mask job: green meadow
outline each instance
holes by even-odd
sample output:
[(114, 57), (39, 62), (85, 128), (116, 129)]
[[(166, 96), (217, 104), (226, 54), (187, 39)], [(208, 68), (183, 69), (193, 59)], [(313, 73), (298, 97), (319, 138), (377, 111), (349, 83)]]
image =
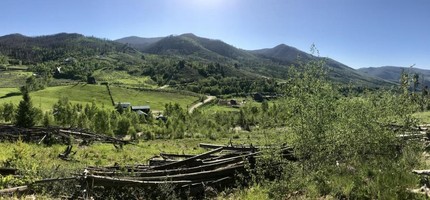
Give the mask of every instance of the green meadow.
[[(32, 92), (31, 95), (34, 106), (35, 106), (44, 110), (50, 110), (60, 97), (67, 97), (71, 103), (75, 103), (86, 104), (95, 101), (98, 105), (113, 106), (107, 90), (106, 86), (102, 85), (75, 84), (73, 85), (50, 87), (43, 90)], [(111, 91), (115, 102), (129, 102), (133, 105), (150, 105), (152, 110), (163, 110), (166, 103), (178, 103), (181, 107), (186, 107), (199, 99), (198, 97), (185, 95), (183, 94), (173, 92), (141, 91), (119, 87), (111, 86)], [(0, 88), (0, 104), (12, 102), (13, 103), (18, 104), (22, 97), (20, 96), (18, 88)]]
[(0, 88), (18, 87), (24, 84), (26, 79), (27, 78), (32, 75), (32, 72), (28, 72), (20, 70), (16, 70), (2, 71), (0, 69)]

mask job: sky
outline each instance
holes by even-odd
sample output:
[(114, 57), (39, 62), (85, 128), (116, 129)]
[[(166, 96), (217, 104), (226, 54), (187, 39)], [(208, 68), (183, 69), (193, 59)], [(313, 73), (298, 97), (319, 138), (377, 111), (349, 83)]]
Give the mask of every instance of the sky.
[(430, 0), (0, 0), (0, 35), (18, 33), (29, 36), (49, 35), (61, 32), (75, 33), (113, 40), (128, 36), (155, 37), (191, 33), (206, 38), (219, 39), (236, 47), (248, 50), (270, 48), (282, 43), (309, 53), (311, 45), (315, 44), (321, 56), (327, 56), (354, 68), (388, 66), (399, 66), (406, 67), (416, 64), (413, 67), (430, 69)]

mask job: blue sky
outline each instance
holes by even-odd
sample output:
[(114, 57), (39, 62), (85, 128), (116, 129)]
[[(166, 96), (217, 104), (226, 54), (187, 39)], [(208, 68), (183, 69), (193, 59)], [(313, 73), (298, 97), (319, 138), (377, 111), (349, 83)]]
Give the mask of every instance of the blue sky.
[(314, 42), (322, 56), (330, 57), (354, 68), (389, 65), (406, 67), (416, 63), (415, 67), (430, 69), (430, 0), (72, 0), (0, 0), (0, 35), (19, 33), (31, 36), (46, 35), (62, 32), (79, 33), (89, 36), (112, 39), (135, 35), (145, 37), (167, 36), (172, 34), (193, 33), (199, 36), (222, 40), (237, 47), (248, 50), (271, 47), (283, 43), (308, 52), (310, 47)]

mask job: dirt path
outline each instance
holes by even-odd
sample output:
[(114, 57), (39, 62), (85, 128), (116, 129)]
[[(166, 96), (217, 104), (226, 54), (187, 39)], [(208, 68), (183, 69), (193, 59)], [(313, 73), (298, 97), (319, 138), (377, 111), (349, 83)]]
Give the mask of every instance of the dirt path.
[(216, 99), (216, 97), (214, 96), (207, 96), (207, 97), (203, 102), (199, 102), (191, 106), (188, 110), (189, 113), (191, 113), (197, 108)]

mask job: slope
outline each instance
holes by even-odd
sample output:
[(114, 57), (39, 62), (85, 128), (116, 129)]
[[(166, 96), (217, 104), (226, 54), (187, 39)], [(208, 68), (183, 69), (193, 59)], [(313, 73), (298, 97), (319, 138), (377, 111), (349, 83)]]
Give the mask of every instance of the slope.
[(258, 56), (264, 58), (269, 59), (276, 63), (286, 66), (292, 65), (296, 65), (300, 62), (306, 62), (312, 60), (325, 60), (326, 65), (329, 69), (329, 74), (332, 79), (338, 82), (346, 84), (352, 83), (353, 84), (363, 86), (387, 86), (391, 84), (391, 83), (377, 77), (370, 77), (367, 75), (351, 68), (346, 65), (339, 62), (330, 58), (318, 57), (312, 55), (299, 50), (296, 48), (283, 44), (271, 48), (249, 51)]
[(385, 66), (381, 67), (375, 67), (363, 68), (357, 69), (360, 71), (370, 76), (377, 77), (385, 80), (390, 82), (399, 83), (400, 77), (402, 72), (404, 71), (405, 73), (412, 74), (418, 74), (420, 77), (420, 81), (424, 80), (423, 81), (424, 85), (430, 85), (430, 70), (416, 68), (412, 68), (389, 66)]
[(131, 37), (127, 37), (115, 40), (115, 42), (119, 42), (118, 43), (130, 45), (130, 47), (132, 47), (138, 50), (143, 51), (147, 48), (154, 43), (159, 41), (165, 37), (144, 38), (142, 37), (133, 36), (129, 36)]

